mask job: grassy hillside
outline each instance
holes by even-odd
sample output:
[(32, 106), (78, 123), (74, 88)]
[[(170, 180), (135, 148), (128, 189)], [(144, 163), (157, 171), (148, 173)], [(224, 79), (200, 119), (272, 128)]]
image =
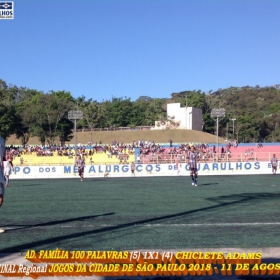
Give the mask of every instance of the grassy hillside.
[[(208, 133), (192, 130), (194, 131), (186, 130), (160, 130), (156, 131), (146, 130), (137, 131), (109, 131), (111, 132), (103, 131), (93, 132), (93, 143), (97, 142), (102, 141), (102, 143), (110, 143), (115, 140), (126, 143), (130, 143), (135, 140), (153, 140), (157, 143), (168, 143), (171, 138), (174, 143), (193, 143), (191, 142), (216, 143), (216, 136)], [(90, 139), (90, 132), (77, 132), (77, 143), (81, 143), (86, 144)], [(6, 140), (7, 145), (21, 145), (20, 141), (13, 135)], [(32, 145), (36, 144), (40, 144), (37, 136), (29, 139), (28, 143)], [(225, 143), (224, 138), (219, 138), (219, 143)], [(74, 144), (74, 137), (70, 143), (70, 144)]]

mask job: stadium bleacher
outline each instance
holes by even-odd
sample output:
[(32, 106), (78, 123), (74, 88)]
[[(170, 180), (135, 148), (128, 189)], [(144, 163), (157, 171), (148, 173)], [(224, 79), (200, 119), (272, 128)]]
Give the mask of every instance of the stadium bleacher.
[[(92, 150), (88, 147), (83, 150), (85, 163), (86, 165), (99, 164), (129, 164), (134, 161), (137, 163), (150, 164), (155, 164), (164, 163), (171, 164), (180, 162), (183, 163), (187, 162), (187, 150), (190, 144), (184, 144), (182, 145), (166, 146), (156, 149), (156, 144), (152, 150), (151, 147), (140, 147), (136, 154), (135, 149), (129, 150), (124, 148), (123, 152), (118, 151), (118, 153), (114, 154), (107, 150), (96, 150), (93, 154), (89, 152)], [(261, 147), (258, 147), (257, 144), (242, 144), (237, 147), (232, 146), (228, 149), (228, 145), (223, 144), (219, 146), (219, 151), (217, 155), (213, 151), (215, 144), (203, 146), (205, 144), (196, 144), (198, 148), (200, 155), (199, 161), (204, 162), (227, 161), (234, 162), (269, 161), (274, 153), (280, 159), (280, 145), (273, 145), (267, 143)], [(37, 151), (29, 152), (26, 151), (14, 156), (14, 164), (17, 165), (43, 166), (60, 165), (75, 165), (73, 153), (69, 156), (59, 156), (57, 151), (53, 151), (51, 155), (38, 156)], [(225, 152), (221, 155), (221, 147), (224, 147)]]
[[(50, 165), (48, 166), (55, 165), (74, 165), (75, 161), (74, 156), (59, 156), (55, 154), (52, 156), (37, 156), (36, 153), (32, 153), (14, 157), (13, 163), (16, 165), (30, 165), (43, 166)], [(94, 164), (118, 164), (129, 163), (135, 160), (133, 155), (129, 155), (123, 156), (121, 153), (117, 156), (113, 155), (109, 157), (107, 153), (96, 153), (92, 155), (84, 155), (85, 165)]]

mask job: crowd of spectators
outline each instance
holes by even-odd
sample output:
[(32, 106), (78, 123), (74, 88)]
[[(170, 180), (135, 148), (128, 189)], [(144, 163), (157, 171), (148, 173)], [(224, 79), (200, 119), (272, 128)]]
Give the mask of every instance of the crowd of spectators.
[(202, 161), (206, 161), (217, 156), (224, 158), (230, 158), (231, 152), (231, 147), (237, 147), (233, 143), (229, 142), (226, 146), (222, 146), (217, 155), (216, 145), (210, 145), (206, 143), (197, 144), (191, 143), (181, 144), (174, 147), (171, 143), (169, 147), (163, 147), (151, 141), (152, 142), (146, 142), (140, 146), (140, 160), (146, 157), (153, 159), (158, 158), (162, 161), (166, 161), (171, 158), (177, 158), (176, 160), (185, 162), (189, 150), (191, 146), (194, 146), (199, 155), (199, 159)]
[[(137, 162), (143, 162), (145, 158), (150, 159), (150, 161), (154, 161), (167, 162), (171, 158), (177, 161), (185, 162), (186, 158), (191, 146), (194, 146), (199, 154), (199, 159), (202, 161), (206, 161), (216, 156), (216, 146), (204, 143), (200, 144), (187, 143), (173, 146), (173, 141), (169, 139), (170, 146), (163, 146), (152, 141), (142, 140), (134, 141), (130, 144), (126, 144), (121, 141), (115, 140), (108, 144), (102, 144), (102, 142), (96, 143), (89, 142), (87, 145), (82, 145), (80, 142), (77, 146), (77, 155), (81, 155), (83, 157), (90, 157), (90, 162), (93, 163), (95, 154), (106, 154), (108, 159), (115, 157), (122, 162), (127, 162), (130, 156), (134, 155), (136, 147), (140, 149), (137, 155)], [(66, 156), (72, 159), (75, 155), (75, 150), (73, 145), (66, 145), (62, 146), (58, 145), (49, 145), (45, 146), (41, 145), (26, 145), (18, 147), (12, 146), (6, 148), (8, 152), (13, 158), (20, 157), (22, 162), (24, 155), (35, 155), (39, 157), (44, 156), (44, 157), (57, 156)], [(231, 147), (237, 147), (236, 142), (229, 142), (226, 147), (222, 147), (219, 152), (221, 158), (226, 158), (230, 157)]]
[[(127, 145), (122, 142), (117, 141), (113, 141), (110, 145), (99, 143), (88, 145), (77, 144), (77, 155), (81, 155), (82, 157), (86, 157), (91, 156), (90, 161), (93, 162), (94, 154), (106, 154), (108, 158), (112, 158), (114, 156), (120, 160), (126, 162), (129, 158), (130, 155), (134, 155), (134, 151), (135, 143)], [(72, 145), (66, 145), (62, 146), (58, 145), (45, 145), (47, 146), (39, 145), (26, 145), (18, 147), (12, 145), (6, 147), (7, 154), (9, 154), (12, 158), (19, 157), (22, 159), (25, 155), (35, 155), (39, 157), (64, 156), (71, 158), (75, 157), (75, 147)]]

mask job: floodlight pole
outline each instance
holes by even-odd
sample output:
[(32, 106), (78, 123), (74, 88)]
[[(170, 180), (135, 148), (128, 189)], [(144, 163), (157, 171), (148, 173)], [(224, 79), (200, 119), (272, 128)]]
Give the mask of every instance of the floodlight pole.
[(219, 126), (219, 117), (217, 117), (216, 122), (216, 152), (218, 155), (218, 150), (219, 142), (218, 138)]
[(77, 119), (74, 119), (74, 134), (75, 132), (74, 140), (75, 138), (74, 143), (74, 149), (75, 155), (74, 160), (75, 158), (75, 164), (76, 162), (77, 148)]
[(216, 153), (218, 156), (219, 152), (218, 148), (219, 146), (218, 134), (219, 132), (219, 118), (221, 118), (225, 117), (225, 109), (223, 108), (214, 108), (216, 109), (212, 109), (211, 114), (211, 118), (216, 119)]
[(68, 114), (68, 119), (70, 119), (73, 123), (74, 121), (74, 152), (75, 154), (74, 157), (76, 163), (77, 149), (77, 120), (81, 120), (83, 117), (83, 112), (78, 110), (74, 111), (69, 111)]

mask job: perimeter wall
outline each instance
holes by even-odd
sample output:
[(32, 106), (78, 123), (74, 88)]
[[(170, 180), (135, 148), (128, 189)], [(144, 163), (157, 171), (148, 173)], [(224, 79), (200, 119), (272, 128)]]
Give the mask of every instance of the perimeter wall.
[[(271, 166), (270, 162), (214, 162), (212, 163), (198, 163), (198, 172), (199, 176), (212, 175), (235, 175), (258, 174), (272, 174)], [(15, 166), (14, 171), (9, 178), (13, 179), (62, 178), (78, 178), (77, 168), (73, 166)], [(179, 163), (178, 165), (174, 164), (136, 164), (136, 169), (135, 173), (136, 177), (157, 176), (189, 176), (189, 165), (184, 163)], [(86, 165), (84, 174), (85, 178), (97, 178), (104, 177), (105, 173), (108, 173), (108, 177), (131, 177), (130, 164), (115, 164), (113, 165)]]

